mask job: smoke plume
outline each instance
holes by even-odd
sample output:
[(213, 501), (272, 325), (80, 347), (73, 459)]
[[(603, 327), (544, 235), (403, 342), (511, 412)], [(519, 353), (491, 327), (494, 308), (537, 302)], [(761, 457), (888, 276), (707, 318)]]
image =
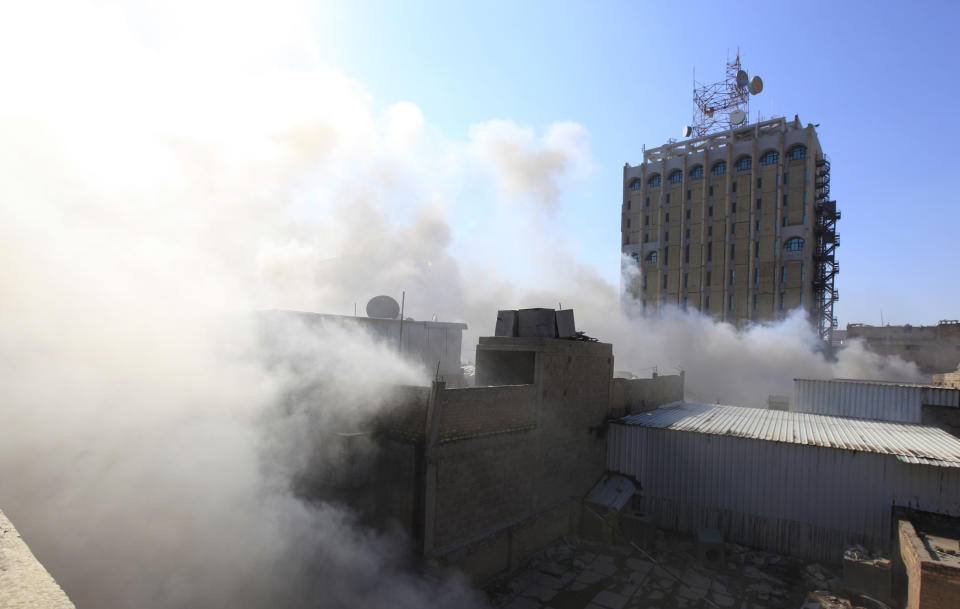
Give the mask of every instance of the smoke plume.
[[(786, 393), (792, 376), (912, 375), (915, 369), (853, 348), (834, 365), (823, 361), (802, 318), (739, 332), (691, 313), (672, 312), (635, 322), (620, 319), (618, 289), (568, 255), (563, 234), (528, 231), (517, 247), (538, 282), (518, 286), (499, 272), (497, 251), (517, 239), (496, 231), (483, 237), (488, 256), (457, 256), (451, 218), (479, 200), (510, 200), (554, 210), (563, 203), (560, 187), (590, 169), (587, 129), (559, 122), (540, 136), (531, 128), (500, 120), (477, 125), (465, 137), (440, 133), (407, 101), (379, 110), (362, 85), (318, 60), (310, 25), (317, 17), (296, 3), (261, 9), (225, 3), (134, 9), (107, 4), (20, 5), (0, 25), (0, 140), (0, 358), (3, 375), (0, 392), (0, 505), (73, 600), (81, 607), (466, 606), (483, 604), (456, 574), (409, 572), (402, 541), (362, 526), (346, 506), (303, 502), (291, 491), (293, 476), (305, 467), (334, 467), (306, 460), (321, 431), (360, 425), (382, 405), (391, 384), (424, 384), (429, 378), (365, 335), (330, 327), (323, 341), (294, 326), (276, 331), (269, 339), (297, 357), (295, 365), (266, 361), (250, 311), (275, 308), (345, 313), (377, 293), (411, 293), (410, 316), (468, 322), (464, 353), (469, 360), (478, 335), (492, 334), (497, 308), (562, 305), (576, 309), (580, 328), (615, 345), (618, 370), (686, 369), (690, 395), (756, 405), (770, 393)], [(502, 207), (484, 208), (490, 224), (509, 226)], [(465, 184), (480, 194), (464, 198)]]

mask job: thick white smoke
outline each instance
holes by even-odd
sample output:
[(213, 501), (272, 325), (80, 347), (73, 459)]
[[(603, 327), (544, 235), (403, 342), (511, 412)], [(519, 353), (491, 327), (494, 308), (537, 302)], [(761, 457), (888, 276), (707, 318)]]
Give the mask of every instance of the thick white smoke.
[[(137, 10), (111, 5), (22, 3), (0, 23), (0, 223), (0, 430), (0, 504), (79, 607), (465, 606), (479, 602), (455, 576), (419, 577), (407, 572), (401, 544), (363, 528), (344, 507), (304, 504), (291, 493), (291, 477), (305, 465), (318, 429), (359, 424), (380, 405), (390, 383), (425, 383), (427, 378), (366, 337), (333, 328), (328, 340), (313, 342), (295, 327), (272, 338), (311, 359), (309, 369), (264, 365), (247, 311), (272, 307), (348, 314), (375, 293), (412, 294), (409, 315), (468, 321), (467, 355), (478, 335), (491, 334), (498, 308), (565, 305), (576, 309), (580, 328), (615, 345), (619, 369), (685, 368), (691, 395), (702, 399), (757, 403), (796, 376), (853, 376), (912, 372), (858, 350), (846, 351), (837, 366), (823, 362), (802, 319), (740, 333), (696, 316), (673, 313), (640, 322), (621, 321), (616, 287), (568, 255), (564, 237), (555, 231), (515, 231), (505, 208), (493, 203), (476, 213), (504, 230), (473, 238), (484, 254), (458, 259), (450, 220), (461, 205), (501, 197), (525, 203), (529, 213), (562, 205), (561, 186), (590, 169), (586, 129), (561, 122), (542, 135), (504, 120), (477, 125), (465, 139), (440, 133), (408, 102), (378, 111), (360, 84), (319, 62), (311, 41), (311, 13), (296, 4), (268, 7), (185, 3)], [(515, 243), (509, 261), (524, 260), (535, 283), (512, 285), (501, 272), (504, 243)], [(480, 196), (465, 197), (466, 185), (479, 188)], [(320, 390), (299, 393), (305, 380)]]

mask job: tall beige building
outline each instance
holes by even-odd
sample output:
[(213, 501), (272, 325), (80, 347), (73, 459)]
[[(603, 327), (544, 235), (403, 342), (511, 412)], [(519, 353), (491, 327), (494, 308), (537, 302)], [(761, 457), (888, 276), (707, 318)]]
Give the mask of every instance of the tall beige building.
[(833, 281), (838, 271), (836, 221), (841, 217), (829, 195), (830, 164), (821, 148), (814, 125), (802, 126), (798, 118), (775, 118), (645, 150), (641, 165), (625, 165), (623, 174), (622, 251), (629, 262), (624, 274), (624, 299), (634, 299), (647, 313), (667, 304), (694, 309), (739, 326), (747, 322), (778, 319), (794, 308), (804, 308), (825, 339), (835, 324), (832, 307), (838, 296)]

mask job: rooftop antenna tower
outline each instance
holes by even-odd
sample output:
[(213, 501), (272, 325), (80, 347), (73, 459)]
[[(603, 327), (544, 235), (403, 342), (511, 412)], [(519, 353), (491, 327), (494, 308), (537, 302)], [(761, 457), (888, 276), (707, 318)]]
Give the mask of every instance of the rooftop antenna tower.
[(760, 76), (755, 76), (751, 79), (740, 63), (739, 49), (734, 60), (726, 62), (726, 78), (722, 81), (706, 84), (697, 82), (694, 77), (693, 100), (693, 116), (692, 125), (684, 127), (683, 133), (686, 138), (692, 135), (697, 137), (738, 126), (748, 120), (750, 109), (750, 96), (762, 92), (763, 84)]

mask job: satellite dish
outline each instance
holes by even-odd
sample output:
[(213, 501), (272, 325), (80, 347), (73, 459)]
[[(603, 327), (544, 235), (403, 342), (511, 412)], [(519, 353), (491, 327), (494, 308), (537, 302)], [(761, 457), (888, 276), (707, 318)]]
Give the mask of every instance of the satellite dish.
[(400, 312), (400, 306), (394, 298), (386, 295), (379, 295), (370, 299), (366, 306), (367, 317), (379, 319), (396, 319)]
[(692, 127), (688, 125), (684, 127), (682, 133), (683, 133), (683, 137), (689, 137), (692, 133)]
[(739, 88), (747, 87), (749, 83), (749, 78), (747, 72), (743, 70), (739, 70), (736, 76), (736, 81)]
[(749, 90), (751, 94), (755, 95), (760, 93), (763, 88), (763, 84), (762, 79), (758, 76), (754, 76), (751, 80), (749, 86)]
[(729, 119), (732, 125), (739, 125), (743, 123), (746, 119), (746, 113), (739, 109), (730, 112)]
[(712, 118), (715, 112), (714, 108), (707, 108), (705, 112), (705, 113), (708, 118)]

